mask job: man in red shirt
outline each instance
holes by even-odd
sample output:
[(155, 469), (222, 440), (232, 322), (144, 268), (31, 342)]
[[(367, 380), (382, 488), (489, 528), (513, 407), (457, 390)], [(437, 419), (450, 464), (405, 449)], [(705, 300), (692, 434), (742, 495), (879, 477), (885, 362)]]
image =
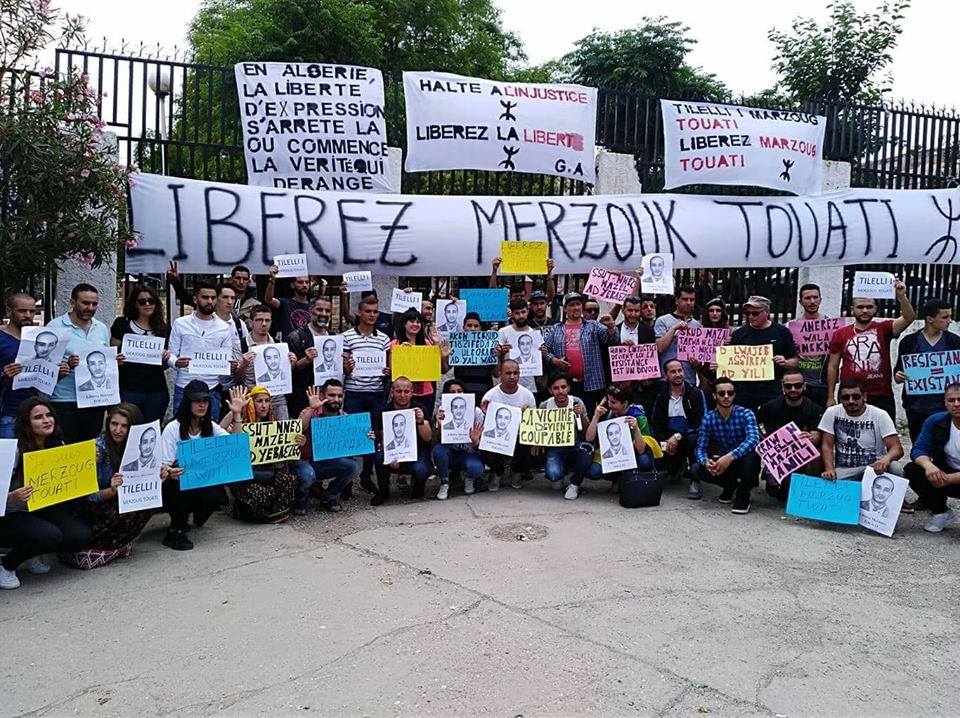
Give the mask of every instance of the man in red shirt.
[(874, 321), (877, 306), (873, 299), (854, 298), (851, 307), (854, 323), (838, 329), (832, 337), (829, 348), (830, 352), (827, 369), (827, 406), (837, 405), (835, 390), (839, 381), (850, 379), (862, 382), (868, 403), (883, 410), (895, 421), (896, 410), (892, 389), (892, 372), (890, 354), (890, 341), (908, 328), (915, 318), (915, 312), (907, 296), (905, 284), (897, 279), (895, 288), (901, 311), (900, 316), (895, 320)]

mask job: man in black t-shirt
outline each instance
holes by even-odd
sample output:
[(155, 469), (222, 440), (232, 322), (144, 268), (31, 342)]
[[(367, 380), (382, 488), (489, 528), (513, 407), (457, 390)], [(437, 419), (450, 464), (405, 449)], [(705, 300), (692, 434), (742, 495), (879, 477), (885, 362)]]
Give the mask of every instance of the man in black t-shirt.
[[(755, 295), (750, 297), (744, 305), (744, 313), (747, 323), (735, 330), (732, 334), (730, 344), (756, 346), (769, 344), (773, 346), (773, 358), (776, 378), (781, 377), (786, 369), (796, 369), (798, 365), (795, 346), (792, 335), (788, 328), (770, 319), (770, 300), (765, 297)], [(756, 412), (759, 407), (779, 395), (780, 391), (777, 379), (766, 381), (738, 381), (736, 403)]]

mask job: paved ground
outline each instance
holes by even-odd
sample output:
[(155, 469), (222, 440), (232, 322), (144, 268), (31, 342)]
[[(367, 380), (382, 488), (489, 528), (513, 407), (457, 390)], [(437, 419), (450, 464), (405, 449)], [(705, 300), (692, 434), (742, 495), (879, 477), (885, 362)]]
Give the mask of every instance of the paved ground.
[(600, 488), (568, 503), (538, 480), (520, 489), (426, 502), (397, 502), (374, 510), (357, 500), (340, 516), (316, 515), (277, 526), (247, 525), (219, 516), (193, 534), (197, 549), (180, 555), (158, 544), (166, 518), (157, 518), (126, 561), (84, 574), (57, 565), (47, 577), (24, 576), (22, 589), (0, 594), (0, 623), (4, 637), (0, 712), (4, 715), (393, 715), (426, 716), (655, 715), (668, 716), (923, 716), (958, 715), (960, 526), (934, 537), (921, 531), (922, 516), (904, 517), (894, 538), (793, 520), (764, 497), (747, 517), (734, 516), (709, 493), (703, 502), (689, 502), (672, 486), (658, 509), (623, 510)]

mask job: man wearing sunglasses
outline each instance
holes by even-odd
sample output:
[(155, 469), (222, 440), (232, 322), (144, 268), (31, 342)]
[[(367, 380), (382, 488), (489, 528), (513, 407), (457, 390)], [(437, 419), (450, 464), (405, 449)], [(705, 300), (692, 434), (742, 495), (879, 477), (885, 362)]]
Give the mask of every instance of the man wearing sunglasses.
[(759, 458), (754, 451), (760, 440), (759, 430), (754, 412), (735, 403), (737, 389), (729, 378), (719, 377), (715, 383), (714, 394), (716, 408), (706, 413), (702, 421), (695, 453), (696, 463), (693, 468), (693, 476), (696, 481), (712, 483), (723, 487), (719, 499), (720, 503), (732, 503), (732, 514), (747, 514), (751, 508), (750, 491), (757, 485), (760, 468)]
[[(736, 329), (731, 336), (730, 345), (772, 345), (773, 360), (776, 378), (781, 377), (784, 370), (797, 368), (798, 364), (793, 336), (788, 328), (772, 320), (770, 315), (771, 303), (767, 297), (755, 295), (748, 298), (742, 308), (747, 323)], [(756, 412), (761, 405), (779, 396), (780, 390), (778, 379), (773, 380), (740, 382), (736, 403)]]
[(865, 468), (869, 466), (878, 474), (891, 473), (901, 476), (905, 475), (900, 460), (904, 453), (896, 428), (890, 416), (884, 411), (867, 403), (868, 396), (861, 381), (847, 379), (840, 382), (839, 394), (840, 404), (828, 408), (824, 413), (818, 428), (822, 435), (823, 478), (861, 480)]

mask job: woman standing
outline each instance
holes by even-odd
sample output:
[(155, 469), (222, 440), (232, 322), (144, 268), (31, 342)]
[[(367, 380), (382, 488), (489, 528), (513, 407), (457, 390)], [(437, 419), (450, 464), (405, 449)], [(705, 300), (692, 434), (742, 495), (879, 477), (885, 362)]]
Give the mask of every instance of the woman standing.
[(24, 486), (23, 454), (64, 445), (62, 433), (53, 408), (45, 398), (33, 397), (20, 403), (14, 431), (18, 442), (18, 457), (7, 496), (6, 513), (0, 520), (0, 545), (11, 549), (0, 561), (0, 589), (15, 589), (21, 585), (16, 570), (21, 566), (32, 574), (46, 574), (51, 567), (42, 559), (42, 555), (57, 552), (74, 552), (91, 541), (91, 532), (88, 526), (73, 514), (64, 503), (31, 512), (27, 512), (27, 502), (33, 492), (33, 488)]
[[(431, 335), (426, 335), (425, 320), (422, 314), (414, 308), (409, 308), (399, 316), (395, 325), (396, 339), (391, 340), (388, 349), (388, 367), (391, 366), (393, 350), (396, 345), (411, 346), (427, 346), (439, 344), (441, 349), (441, 375), (449, 371), (449, 343), (441, 341), (435, 326), (432, 326)], [(428, 381), (413, 381), (413, 394), (412, 401), (423, 410), (424, 414), (428, 416), (433, 414), (436, 392), (436, 382)]]
[[(121, 402), (134, 404), (140, 408), (143, 419), (147, 423), (164, 418), (169, 400), (165, 372), (168, 353), (165, 348), (162, 355), (162, 365), (150, 365), (125, 361), (119, 367)], [(146, 285), (136, 285), (130, 293), (125, 304), (122, 316), (116, 318), (111, 328), (111, 344), (120, 348), (124, 334), (169, 337), (169, 328), (164, 320), (162, 306), (156, 291)]]
[[(725, 303), (720, 297), (715, 297), (706, 303), (701, 316), (701, 323), (704, 328), (717, 328), (730, 329)], [(709, 408), (714, 408), (715, 402), (713, 398), (714, 385), (716, 381), (716, 371), (708, 363), (701, 363), (696, 368), (700, 387), (704, 392)]]

